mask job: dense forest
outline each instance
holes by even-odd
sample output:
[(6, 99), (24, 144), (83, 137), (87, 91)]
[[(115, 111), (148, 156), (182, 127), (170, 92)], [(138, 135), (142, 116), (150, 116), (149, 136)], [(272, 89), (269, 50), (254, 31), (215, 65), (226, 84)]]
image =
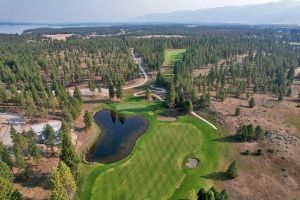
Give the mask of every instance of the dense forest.
[[(90, 87), (94, 90), (110, 84), (116, 85), (133, 79), (139, 76), (139, 71), (130, 54), (130, 48), (134, 48), (135, 52), (140, 55), (153, 71), (157, 73), (157, 84), (167, 86), (176, 92), (170, 100), (172, 105), (181, 107), (188, 99), (200, 107), (209, 106), (210, 92), (216, 92), (218, 100), (224, 101), (228, 95), (240, 96), (244, 94), (263, 92), (270, 92), (276, 94), (280, 99), (291, 94), (290, 86), (294, 77), (294, 68), (299, 65), (299, 47), (290, 46), (288, 42), (299, 41), (299, 30), (285, 27), (265, 27), (261, 28), (244, 26), (203, 26), (189, 27), (182, 25), (174, 25), (162, 26), (158, 25), (146, 26), (129, 25), (125, 26), (88, 28), (42, 29), (25, 31), (24, 35), (0, 35), (0, 103), (4, 105), (14, 105), (25, 109), (29, 118), (34, 119), (39, 115), (44, 117), (57, 108), (62, 110), (67, 120), (75, 119), (78, 115), (78, 102), (68, 93), (67, 88), (88, 81)], [(186, 49), (183, 59), (175, 64), (174, 71), (174, 76), (165, 76), (159, 72), (164, 60), (164, 52), (166, 48)], [(58, 41), (43, 37), (44, 33), (74, 33), (79, 35), (68, 38), (66, 41)], [(125, 29), (124, 35), (106, 37), (86, 38), (78, 37), (86, 34), (87, 30), (101, 34), (115, 34)], [(155, 34), (170, 35), (181, 35), (182, 37), (139, 38), (135, 36), (142, 35)], [(208, 74), (195, 76), (194, 71), (208, 66), (212, 69)], [(244, 55), (240, 61), (236, 57)]]

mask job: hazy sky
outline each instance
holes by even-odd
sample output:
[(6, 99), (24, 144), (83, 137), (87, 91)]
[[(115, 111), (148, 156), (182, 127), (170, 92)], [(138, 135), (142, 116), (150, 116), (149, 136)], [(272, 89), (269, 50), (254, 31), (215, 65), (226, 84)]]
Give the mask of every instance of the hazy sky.
[(239, 5), (263, 3), (273, 1), (271, 0), (0, 0), (0, 21), (36, 22), (99, 22), (122, 21), (126, 21), (141, 15), (160, 12), (169, 12), (179, 10), (194, 10), (202, 8), (235, 5)]

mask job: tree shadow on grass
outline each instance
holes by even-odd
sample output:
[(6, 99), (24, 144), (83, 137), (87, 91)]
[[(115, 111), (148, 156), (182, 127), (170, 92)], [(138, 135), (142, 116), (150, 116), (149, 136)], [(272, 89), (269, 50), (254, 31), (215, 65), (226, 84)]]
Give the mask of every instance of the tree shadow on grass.
[(201, 177), (201, 178), (214, 180), (221, 181), (231, 180), (230, 176), (229, 178), (228, 175), (224, 172), (216, 172), (202, 176)]
[(217, 142), (232, 143), (240, 143), (240, 142), (236, 137), (235, 135), (229, 135), (231, 136), (227, 136), (220, 138), (218, 138), (211, 141)]

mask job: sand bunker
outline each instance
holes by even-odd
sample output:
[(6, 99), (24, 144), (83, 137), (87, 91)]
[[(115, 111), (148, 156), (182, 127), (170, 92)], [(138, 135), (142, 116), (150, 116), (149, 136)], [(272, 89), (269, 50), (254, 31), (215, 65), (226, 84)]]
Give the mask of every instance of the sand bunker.
[(189, 158), (187, 164), (186, 162), (186, 166), (190, 169), (193, 169), (197, 167), (198, 166), (200, 162), (199, 159), (195, 158)]

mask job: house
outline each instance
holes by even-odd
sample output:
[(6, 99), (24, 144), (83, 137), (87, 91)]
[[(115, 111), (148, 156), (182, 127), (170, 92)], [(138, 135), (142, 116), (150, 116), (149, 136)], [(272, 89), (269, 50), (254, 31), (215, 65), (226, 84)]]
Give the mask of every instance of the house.
[(38, 143), (44, 143), (45, 138), (44, 134), (44, 130), (45, 130), (47, 124), (48, 124), (53, 128), (55, 135), (56, 141), (55, 139), (55, 144), (59, 144), (60, 142), (59, 137), (58, 139), (60, 128), (61, 130), (62, 123), (61, 121), (53, 120), (51, 121), (46, 122), (48, 123), (42, 123), (36, 124), (31, 126), (31, 129), (35, 132)]

